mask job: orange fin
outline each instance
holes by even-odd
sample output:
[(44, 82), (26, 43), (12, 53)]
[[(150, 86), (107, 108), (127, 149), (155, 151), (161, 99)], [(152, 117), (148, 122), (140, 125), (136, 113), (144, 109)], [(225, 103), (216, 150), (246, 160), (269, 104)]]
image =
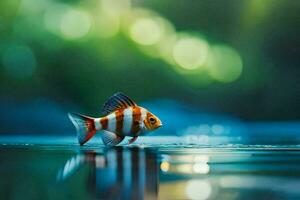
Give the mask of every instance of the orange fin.
[(105, 132), (105, 129), (101, 135), (102, 140), (105, 145), (110, 146), (114, 146), (120, 143), (125, 137), (126, 136), (119, 136), (112, 132), (106, 131)]
[(116, 93), (107, 100), (102, 109), (102, 114), (105, 115), (106, 115), (115, 111), (116, 110), (123, 108), (126, 108), (132, 106), (136, 106), (136, 104), (134, 101), (124, 94), (120, 92), (119, 92), (117, 93)]
[(96, 131), (94, 121), (94, 119), (90, 117), (78, 114), (68, 113), (68, 115), (70, 119), (74, 125), (77, 131), (78, 142), (82, 145), (85, 143), (95, 135)]

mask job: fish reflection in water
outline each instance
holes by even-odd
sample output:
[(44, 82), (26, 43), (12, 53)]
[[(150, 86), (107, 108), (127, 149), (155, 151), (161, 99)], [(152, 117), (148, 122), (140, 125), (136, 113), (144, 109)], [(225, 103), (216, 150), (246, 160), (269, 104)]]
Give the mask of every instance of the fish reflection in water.
[[(289, 150), (289, 152), (282, 150), (271, 151), (249, 150), (203, 149), (167, 149), (135, 148), (116, 147), (95, 151), (85, 151), (81, 152), (69, 159), (59, 171), (57, 179), (61, 183), (68, 181), (75, 184), (71, 187), (67, 187), (68, 192), (72, 192), (77, 188), (85, 189), (84, 194), (88, 194), (91, 199), (177, 199), (190, 199), (194, 200), (219, 199), (277, 199), (300, 199), (300, 164), (300, 150)], [(82, 174), (78, 177), (76, 174)], [(84, 187), (80, 187), (83, 183)]]
[(94, 151), (84, 151), (79, 153), (68, 160), (65, 164), (63, 168), (59, 170), (57, 178), (58, 182), (63, 182), (71, 179), (76, 173), (87, 165), (88, 167), (88, 172), (86, 186), (89, 193), (98, 199), (157, 199), (158, 189), (158, 168), (156, 155), (149, 150), (145, 150), (138, 148), (130, 148), (117, 147), (105, 149), (102, 153)]

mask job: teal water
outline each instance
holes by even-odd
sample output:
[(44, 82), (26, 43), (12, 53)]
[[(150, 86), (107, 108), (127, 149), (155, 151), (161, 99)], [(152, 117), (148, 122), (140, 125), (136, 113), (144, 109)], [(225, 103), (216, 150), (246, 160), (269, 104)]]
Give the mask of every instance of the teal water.
[(95, 141), (83, 147), (78, 146), (72, 138), (61, 138), (56, 140), (49, 138), (0, 138), (0, 157), (1, 161), (0, 168), (0, 199), (226, 199), (300, 199), (300, 148), (296, 146), (238, 145), (218, 145), (214, 146), (189, 144), (173, 138), (175, 143), (157, 142), (152, 143), (147, 139), (141, 141), (134, 145), (107, 148)]

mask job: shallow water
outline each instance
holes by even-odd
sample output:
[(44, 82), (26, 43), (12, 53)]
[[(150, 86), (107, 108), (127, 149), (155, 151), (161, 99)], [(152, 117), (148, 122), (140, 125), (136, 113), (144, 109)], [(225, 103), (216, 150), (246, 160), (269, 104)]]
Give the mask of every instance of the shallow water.
[(226, 145), (210, 146), (182, 144), (149, 145), (148, 140), (133, 145), (108, 148), (93, 142), (81, 148), (74, 142), (66, 139), (55, 142), (43, 142), (46, 140), (32, 139), (15, 139), (1, 138), (0, 155), (1, 162), (0, 167), (0, 199), (300, 199), (300, 148), (296, 146), (235, 145)]

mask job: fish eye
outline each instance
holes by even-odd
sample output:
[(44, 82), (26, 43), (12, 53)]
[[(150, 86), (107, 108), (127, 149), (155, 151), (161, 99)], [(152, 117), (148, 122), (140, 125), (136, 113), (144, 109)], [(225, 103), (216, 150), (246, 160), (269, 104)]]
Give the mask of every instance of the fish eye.
[(156, 121), (156, 119), (152, 117), (149, 118), (150, 123), (154, 124)]

